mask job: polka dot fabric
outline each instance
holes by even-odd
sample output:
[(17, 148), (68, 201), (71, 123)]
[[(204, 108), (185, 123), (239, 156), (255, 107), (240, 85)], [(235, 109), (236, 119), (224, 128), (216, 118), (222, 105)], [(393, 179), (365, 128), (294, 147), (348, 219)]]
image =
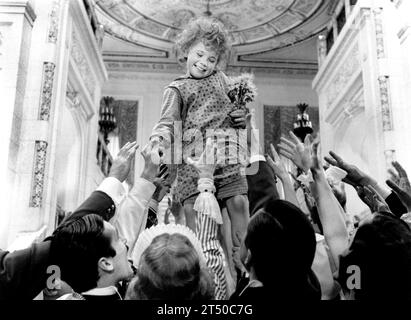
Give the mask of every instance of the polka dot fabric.
[[(216, 185), (226, 185), (231, 182), (238, 181), (241, 177), (240, 171), (243, 166), (238, 159), (244, 158), (238, 153), (245, 152), (239, 147), (238, 138), (238, 130), (233, 130), (229, 113), (233, 110), (233, 106), (227, 95), (228, 90), (225, 78), (222, 72), (217, 72), (204, 79), (186, 78), (181, 78), (171, 83), (169, 87), (173, 88), (178, 90), (184, 103), (183, 109), (187, 110), (186, 116), (183, 120), (183, 142), (182, 146), (183, 158), (197, 156), (204, 150), (207, 137), (211, 134), (209, 130), (218, 130), (211, 133), (219, 143), (218, 149), (225, 148), (226, 159), (226, 164), (218, 165), (214, 177)], [(192, 166), (184, 163), (178, 166), (177, 187), (177, 191), (181, 196), (182, 201), (198, 193), (197, 186), (198, 174)], [(225, 141), (225, 146), (220, 144)]]

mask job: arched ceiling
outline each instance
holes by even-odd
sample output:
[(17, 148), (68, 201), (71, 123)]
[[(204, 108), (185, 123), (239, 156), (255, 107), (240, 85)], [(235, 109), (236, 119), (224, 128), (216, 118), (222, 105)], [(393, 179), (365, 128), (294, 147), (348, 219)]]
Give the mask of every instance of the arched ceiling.
[[(329, 8), (335, 0), (166, 0), (96, 0), (96, 9), (99, 22), (103, 24), (110, 39), (104, 49), (112, 56), (119, 50), (119, 40), (132, 45), (146, 57), (150, 56), (155, 59), (175, 61), (175, 54), (173, 50), (174, 39), (190, 19), (206, 14), (210, 14), (221, 21), (228, 29), (233, 47), (230, 58), (229, 65), (235, 66), (252, 63), (255, 54), (258, 63), (268, 62), (267, 53), (284, 50), (284, 48), (309, 41), (322, 30), (329, 21)], [(315, 61), (311, 51), (309, 60)], [(261, 60), (261, 53), (266, 58)], [(308, 47), (313, 47), (311, 42)]]

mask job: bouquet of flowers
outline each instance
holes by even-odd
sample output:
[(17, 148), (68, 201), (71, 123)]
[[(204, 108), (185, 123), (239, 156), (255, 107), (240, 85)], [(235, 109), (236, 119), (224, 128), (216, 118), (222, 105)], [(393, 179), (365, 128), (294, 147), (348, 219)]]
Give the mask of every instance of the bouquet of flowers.
[(257, 89), (253, 82), (254, 78), (252, 74), (245, 73), (237, 77), (230, 78), (228, 95), (231, 101), (235, 105), (233, 111), (240, 109), (246, 109), (246, 104), (250, 102), (254, 101), (257, 94)]

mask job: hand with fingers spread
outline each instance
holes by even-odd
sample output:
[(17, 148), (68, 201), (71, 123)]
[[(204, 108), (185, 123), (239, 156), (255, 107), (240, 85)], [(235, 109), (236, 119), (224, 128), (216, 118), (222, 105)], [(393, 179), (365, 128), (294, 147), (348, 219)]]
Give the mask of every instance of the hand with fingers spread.
[(291, 130), (290, 135), (293, 141), (291, 141), (281, 136), (281, 142), (278, 146), (281, 155), (291, 160), (296, 166), (302, 170), (307, 173), (310, 169), (312, 164), (311, 161), (311, 155), (312, 149), (311, 151), (312, 135), (307, 135), (303, 144), (299, 139)]
[(117, 179), (121, 182), (125, 181), (130, 171), (133, 162), (135, 158), (135, 154), (138, 147), (137, 142), (127, 142), (121, 149), (116, 157), (113, 162), (112, 166), (110, 170), (109, 177), (113, 177)]
[(377, 182), (372, 178), (368, 175), (362, 171), (356, 166), (345, 162), (342, 158), (332, 151), (329, 152), (331, 157), (325, 157), (325, 160), (330, 164), (346, 171), (348, 175), (342, 181), (351, 185), (355, 188), (358, 186), (364, 186), (369, 185), (376, 186)]
[(372, 186), (368, 185), (369, 186), (358, 186), (356, 189), (359, 196), (364, 203), (370, 208), (371, 212), (391, 212), (391, 211), (388, 205), (383, 198)]
[(267, 163), (271, 168), (274, 172), (274, 173), (282, 182), (287, 179), (291, 183), (288, 172), (287, 171), (283, 162), (272, 144), (270, 144), (271, 153), (272, 155), (272, 159), (269, 155), (265, 158), (267, 158)]
[(287, 171), (283, 162), (280, 157), (277, 153), (273, 145), (270, 145), (271, 151), (273, 158), (267, 155), (267, 163), (272, 169), (277, 177), (281, 180), (283, 187), (284, 192), (285, 200), (292, 203), (298, 207), (300, 206), (290, 177)]
[[(214, 174), (217, 164), (216, 156), (217, 150), (217, 145), (213, 142), (211, 138), (207, 138), (206, 147), (204, 151), (196, 161), (187, 156), (186, 162), (194, 167), (199, 174), (200, 178), (208, 178), (213, 179)], [(218, 155), (217, 158), (218, 160)]]
[(392, 179), (386, 181), (387, 185), (395, 192), (405, 207), (407, 208), (408, 212), (411, 212), (411, 185), (406, 172), (401, 165), (397, 162), (393, 162), (392, 164), (398, 173), (398, 174), (392, 170), (390, 172), (392, 176)]
[(159, 165), (159, 160), (158, 149), (155, 147), (150, 143), (148, 143), (144, 148), (141, 153), (143, 157), (145, 162), (143, 171), (141, 175), (141, 177), (151, 182), (153, 182), (156, 177), (157, 177)]

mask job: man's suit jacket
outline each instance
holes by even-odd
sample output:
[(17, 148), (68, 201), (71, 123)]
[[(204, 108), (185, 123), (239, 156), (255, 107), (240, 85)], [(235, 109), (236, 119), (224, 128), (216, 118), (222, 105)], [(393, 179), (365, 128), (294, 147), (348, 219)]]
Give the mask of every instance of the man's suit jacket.
[[(47, 274), (47, 269), (50, 265), (50, 237), (44, 241), (38, 244), (34, 244), (29, 248), (10, 253), (6, 251), (0, 250), (0, 300), (10, 300), (15, 299), (26, 300), (30, 300), (36, 297), (46, 286), (47, 278), (52, 274)], [(95, 191), (85, 200), (75, 212), (65, 219), (66, 223), (88, 214), (96, 214), (100, 215), (107, 221), (115, 214), (115, 206), (113, 200), (103, 192), (99, 191)]]
[(402, 215), (407, 213), (408, 210), (407, 209), (395, 193), (396, 192), (392, 192), (385, 200), (389, 207), (392, 213), (399, 218), (401, 218)]
[(249, 166), (254, 167), (258, 166), (258, 170), (249, 170), (257, 173), (253, 175), (247, 175), (248, 189), (249, 206), (250, 210), (250, 215), (253, 216), (257, 211), (263, 207), (267, 200), (272, 198), (279, 199), (278, 191), (276, 185), (275, 176), (272, 170), (269, 166), (265, 161), (257, 161), (259, 162), (254, 162)]

